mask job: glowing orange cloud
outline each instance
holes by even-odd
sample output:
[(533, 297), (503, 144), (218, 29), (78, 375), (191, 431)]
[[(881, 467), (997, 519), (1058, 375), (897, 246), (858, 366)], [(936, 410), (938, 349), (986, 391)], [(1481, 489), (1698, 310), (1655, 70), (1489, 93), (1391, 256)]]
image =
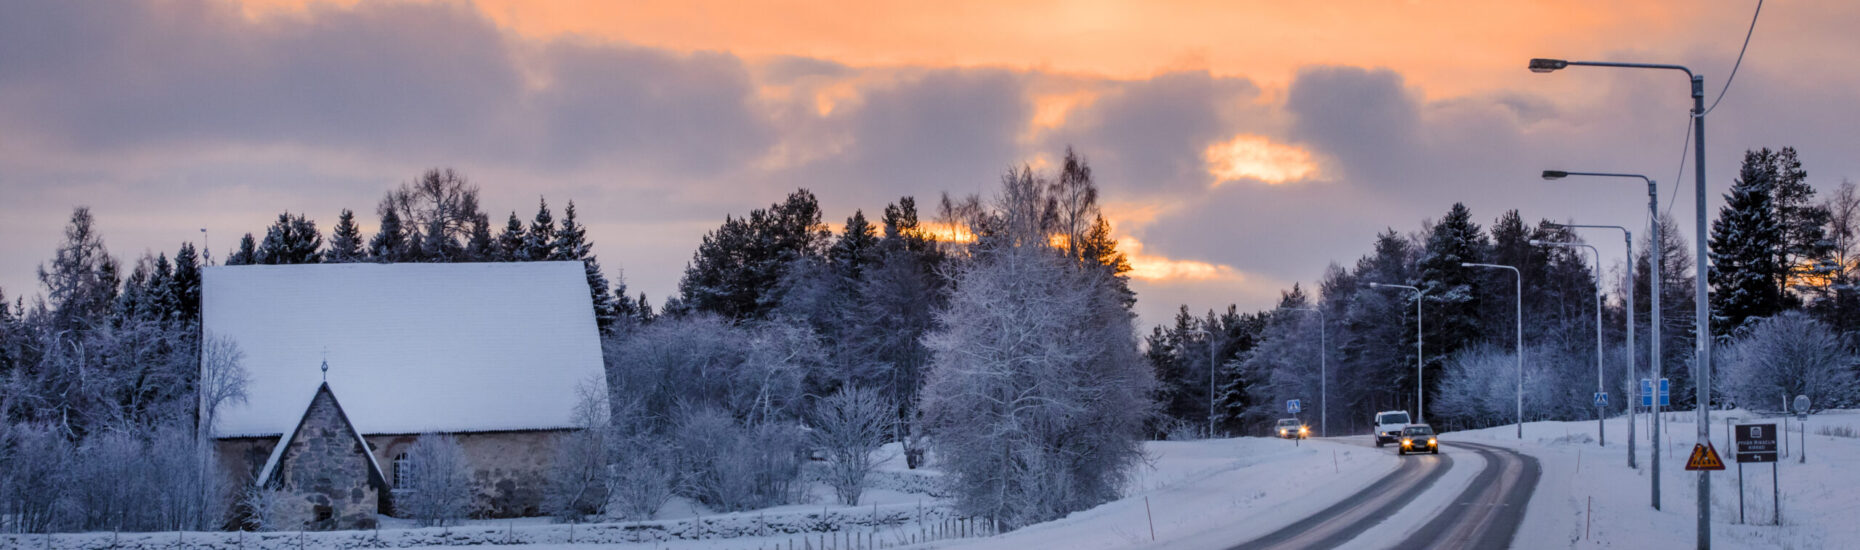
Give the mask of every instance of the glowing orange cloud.
[(1215, 177), (1215, 185), (1245, 179), (1252, 179), (1271, 184), (1280, 184), (1305, 180), (1316, 173), (1317, 167), (1308, 151), (1297, 147), (1273, 142), (1262, 136), (1241, 134), (1228, 141), (1212, 144), (1203, 152), (1210, 174)]
[(1128, 275), (1134, 279), (1156, 282), (1191, 281), (1211, 281), (1218, 280), (1237, 281), (1242, 279), (1241, 273), (1229, 266), (1189, 260), (1177, 260), (1144, 252), (1142, 243), (1135, 238), (1126, 236), (1118, 239), (1118, 248), (1128, 259), (1132, 268)]

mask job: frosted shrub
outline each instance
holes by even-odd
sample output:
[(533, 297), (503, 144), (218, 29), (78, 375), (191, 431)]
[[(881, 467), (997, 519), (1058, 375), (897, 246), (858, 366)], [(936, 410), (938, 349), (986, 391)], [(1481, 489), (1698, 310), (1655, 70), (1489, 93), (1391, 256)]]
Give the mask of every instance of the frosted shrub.
[(611, 464), (608, 486), (616, 512), (623, 518), (631, 520), (650, 520), (672, 496), (677, 474), (676, 461), (672, 446), (650, 431), (649, 416), (645, 413), (641, 398), (635, 397), (620, 399), (616, 397), (609, 438)]
[(1841, 408), (1860, 403), (1860, 384), (1855, 377), (1856, 354), (1827, 325), (1798, 311), (1787, 311), (1774, 317), (1753, 321), (1747, 334), (1723, 346), (1719, 363), (1722, 374), (1717, 379), (1723, 392), (1737, 404), (1754, 407), (1770, 406), (1797, 395), (1807, 395), (1818, 408)]
[(574, 413), (578, 429), (563, 435), (548, 472), (549, 480), (543, 502), (543, 510), (559, 521), (578, 522), (590, 517), (598, 517), (606, 514), (610, 469), (608, 463), (608, 438), (611, 425), (605, 394), (605, 384), (597, 379), (582, 383), (578, 390), (578, 398)]
[(719, 511), (731, 512), (797, 502), (801, 459), (800, 437), (793, 426), (770, 423), (744, 427), (728, 415), (714, 409), (702, 409), (685, 415), (677, 434), (679, 492)]
[(442, 525), (464, 518), (472, 505), (473, 491), (469, 476), (470, 466), (462, 448), (456, 439), (448, 435), (426, 434), (420, 437), (408, 452), (408, 474), (406, 478), (406, 491), (396, 504), (398, 511), (425, 526)]
[(877, 466), (872, 454), (882, 445), (895, 420), (894, 407), (875, 391), (853, 387), (846, 387), (817, 403), (810, 438), (814, 448), (825, 451), (828, 461), (827, 483), (832, 486), (841, 503), (850, 506), (857, 505), (868, 474)]
[(65, 497), (74, 453), (69, 442), (51, 427), (37, 424), (8, 426), (7, 444), (0, 449), (0, 479), (0, 509), (0, 516), (7, 519), (2, 525), (9, 533), (39, 533), (61, 528), (60, 523), (76, 523), (69, 513), (71, 507)]

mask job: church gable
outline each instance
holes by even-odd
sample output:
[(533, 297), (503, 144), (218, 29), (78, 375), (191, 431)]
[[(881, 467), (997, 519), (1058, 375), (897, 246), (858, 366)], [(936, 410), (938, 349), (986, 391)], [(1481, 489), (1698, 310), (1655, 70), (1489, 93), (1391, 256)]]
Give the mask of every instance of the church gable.
[(295, 429), (284, 436), (258, 477), (260, 484), (280, 491), (283, 495), (276, 512), (280, 524), (315, 529), (341, 529), (368, 528), (374, 525), (385, 480), (365, 441), (355, 430), (326, 382), (320, 386)]

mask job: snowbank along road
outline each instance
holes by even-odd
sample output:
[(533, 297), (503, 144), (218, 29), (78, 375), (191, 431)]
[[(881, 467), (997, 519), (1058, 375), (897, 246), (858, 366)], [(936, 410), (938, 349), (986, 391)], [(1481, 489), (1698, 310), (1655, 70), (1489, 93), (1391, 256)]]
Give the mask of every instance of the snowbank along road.
[[(1508, 449), (1467, 443), (1443, 442), (1445, 446), (1470, 450), (1483, 458), (1484, 469), (1433, 518), (1391, 548), (1501, 548), (1510, 546), (1541, 472), (1536, 460)], [(1416, 500), (1455, 465), (1449, 454), (1408, 456), (1399, 468), (1362, 490), (1332, 506), (1285, 527), (1232, 548), (1236, 550), (1335, 548), (1363, 536)], [(1385, 531), (1409, 532), (1399, 526), (1382, 526)]]

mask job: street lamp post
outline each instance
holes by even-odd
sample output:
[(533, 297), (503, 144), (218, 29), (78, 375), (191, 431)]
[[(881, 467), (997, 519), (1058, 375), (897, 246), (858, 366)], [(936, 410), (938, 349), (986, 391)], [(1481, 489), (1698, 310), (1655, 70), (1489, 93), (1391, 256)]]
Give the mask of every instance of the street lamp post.
[(1208, 426), (1208, 439), (1215, 439), (1216, 397), (1216, 386), (1215, 381), (1216, 373), (1219, 367), (1217, 363), (1218, 347), (1215, 342), (1213, 332), (1205, 328), (1200, 328), (1195, 331), (1202, 333), (1207, 340), (1210, 350), (1210, 368)]
[(1516, 379), (1517, 395), (1516, 399), (1517, 415), (1517, 437), (1522, 440), (1522, 384), (1523, 360), (1524, 352), (1522, 342), (1522, 305), (1521, 272), (1515, 267), (1495, 264), (1475, 263), (1462, 263), (1462, 267), (1480, 267), (1510, 270), (1514, 275), (1516, 286), (1516, 311), (1517, 315), (1516, 336), (1516, 344), (1517, 366)]
[[(1661, 448), (1662, 427), (1659, 421), (1660, 407), (1658, 385), (1663, 376), (1661, 287), (1663, 276), (1663, 250), (1657, 184), (1655, 180), (1639, 174), (1545, 170), (1542, 175), (1545, 180), (1555, 180), (1570, 176), (1621, 178), (1637, 178), (1646, 182), (1648, 198), (1649, 232), (1650, 337), (1649, 348), (1651, 376), (1650, 381), (1651, 404), (1650, 416), (1654, 419), (1650, 428), (1651, 441), (1650, 464), (1652, 469), (1651, 484), (1651, 502), (1654, 509), (1661, 509), (1661, 462), (1658, 455)], [(1630, 310), (1631, 312), (1633, 291), (1629, 290)], [(1629, 327), (1633, 326), (1630, 313)]]
[(1370, 282), (1369, 287), (1374, 288), (1396, 288), (1414, 291), (1417, 316), (1417, 396), (1416, 417), (1417, 423), (1425, 424), (1424, 406), (1423, 333), (1422, 306), (1424, 292), (1419, 288), (1412, 286)]
[[(1697, 445), (1710, 446), (1709, 417), (1711, 370), (1708, 288), (1707, 209), (1704, 85), (1703, 76), (1695, 74), (1682, 65), (1572, 61), (1539, 58), (1530, 60), (1529, 67), (1533, 72), (1546, 73), (1570, 66), (1588, 66), (1672, 70), (1681, 71), (1688, 75), (1691, 86), (1695, 171), (1695, 356), (1695, 389), (1697, 416)], [(1698, 476), (1696, 538), (1698, 549), (1710, 549), (1710, 470), (1700, 470)]]
[[(1581, 247), (1589, 249), (1593, 254), (1595, 261), (1596, 340), (1597, 374), (1598, 393), (1605, 391), (1603, 363), (1602, 314), (1602, 283), (1601, 262), (1598, 249), (1589, 244), (1577, 243), (1551, 242), (1531, 239), (1530, 244), (1537, 246)], [(1595, 403), (1598, 425), (1598, 446), (1605, 446), (1605, 412), (1600, 403)]]
[(1327, 426), (1327, 414), (1328, 410), (1327, 401), (1327, 361), (1328, 349), (1325, 335), (1327, 328), (1324, 312), (1318, 307), (1310, 308), (1280, 308), (1284, 310), (1293, 311), (1316, 312), (1320, 320), (1320, 342), (1319, 346), (1320, 364), (1320, 437), (1328, 437)]
[[(1637, 346), (1636, 348), (1634, 315), (1635, 309), (1634, 292), (1635, 286), (1633, 268), (1635, 264), (1631, 231), (1622, 226), (1577, 224), (1551, 224), (1558, 227), (1578, 229), (1614, 229), (1623, 232), (1627, 261), (1625, 302), (1627, 313), (1625, 317), (1626, 333), (1627, 389), (1635, 388)], [(1637, 469), (1636, 454), (1636, 405), (1633, 399), (1624, 393), (1624, 399), (1627, 403), (1629, 412), (1628, 466), (1632, 469)]]

